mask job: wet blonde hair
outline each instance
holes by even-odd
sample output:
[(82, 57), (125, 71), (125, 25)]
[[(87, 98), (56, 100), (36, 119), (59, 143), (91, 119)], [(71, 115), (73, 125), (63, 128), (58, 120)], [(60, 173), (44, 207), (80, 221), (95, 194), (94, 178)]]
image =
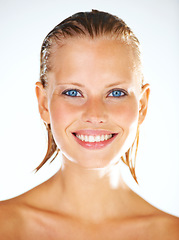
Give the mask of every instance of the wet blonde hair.
[[(118, 40), (131, 48), (133, 51), (135, 58), (136, 65), (140, 68), (141, 63), (140, 59), (140, 55), (139, 42), (135, 35), (122, 19), (108, 13), (95, 10), (90, 11), (92, 12), (81, 12), (77, 13), (66, 19), (59, 24), (51, 31), (48, 34), (45, 38), (42, 45), (41, 52), (40, 77), (40, 81), (45, 89), (48, 85), (48, 72), (53, 70), (52, 58), (55, 53), (55, 46), (60, 46), (64, 44), (66, 39), (72, 39), (76, 37), (83, 38), (91, 38), (89, 39), (104, 38)], [(124, 163), (128, 166), (132, 175), (137, 183), (137, 180), (135, 170), (135, 165), (138, 146), (139, 136), (139, 128), (138, 130), (134, 142), (127, 152), (121, 158)], [(37, 172), (47, 161), (47, 160), (52, 159), (51, 162), (55, 159), (59, 152), (59, 150), (54, 140), (51, 130), (50, 124), (45, 124), (47, 129), (48, 135), (48, 145), (47, 152), (43, 160), (40, 164), (36, 169)], [(135, 145), (135, 154), (133, 154), (133, 151)], [(140, 81), (142, 86), (142, 76)]]

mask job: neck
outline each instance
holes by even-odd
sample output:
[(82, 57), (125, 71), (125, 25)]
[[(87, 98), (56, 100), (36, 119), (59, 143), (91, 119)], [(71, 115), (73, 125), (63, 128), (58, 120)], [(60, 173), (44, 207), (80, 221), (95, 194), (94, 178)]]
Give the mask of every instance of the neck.
[[(120, 170), (120, 164), (118, 164), (101, 169), (86, 169), (76, 164), (67, 160), (63, 166), (56, 175), (54, 183), (56, 184), (55, 191), (60, 193), (60, 206), (59, 204), (60, 211), (65, 211), (66, 214), (71, 214), (76, 217), (97, 222), (105, 219), (114, 218), (118, 216), (120, 211), (122, 212), (124, 199), (126, 195), (130, 191), (124, 182), (121, 175)], [(57, 197), (57, 193), (55, 196)]]

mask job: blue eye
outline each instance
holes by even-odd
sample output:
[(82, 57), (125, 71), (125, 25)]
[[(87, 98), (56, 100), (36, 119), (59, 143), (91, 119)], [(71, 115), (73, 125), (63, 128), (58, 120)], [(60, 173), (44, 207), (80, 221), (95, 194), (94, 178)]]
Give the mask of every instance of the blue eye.
[(119, 97), (127, 95), (126, 94), (126, 93), (120, 90), (115, 90), (111, 91), (111, 93), (107, 96), (114, 97)]
[(62, 93), (63, 94), (64, 94), (71, 97), (77, 97), (82, 96), (80, 92), (79, 94), (79, 91), (75, 89), (70, 89), (72, 90), (67, 90)]

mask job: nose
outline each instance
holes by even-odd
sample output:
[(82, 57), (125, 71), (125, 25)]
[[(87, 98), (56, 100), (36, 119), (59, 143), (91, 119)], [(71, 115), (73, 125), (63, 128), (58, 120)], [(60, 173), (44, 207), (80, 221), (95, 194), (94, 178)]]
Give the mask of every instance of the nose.
[(91, 99), (87, 101), (84, 107), (84, 110), (82, 114), (82, 118), (83, 122), (95, 124), (99, 124), (104, 123), (107, 121), (108, 116), (107, 111), (105, 105), (105, 104), (102, 100), (98, 99), (94, 98), (96, 99)]

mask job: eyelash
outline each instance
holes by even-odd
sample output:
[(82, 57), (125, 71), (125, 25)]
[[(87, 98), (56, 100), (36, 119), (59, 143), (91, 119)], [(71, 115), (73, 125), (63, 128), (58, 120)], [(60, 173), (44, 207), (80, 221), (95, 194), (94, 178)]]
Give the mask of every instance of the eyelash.
[[(122, 89), (112, 89), (108, 94), (107, 96), (110, 97), (118, 98), (123, 97), (129, 94), (124, 90)], [(77, 89), (68, 89), (62, 92), (62, 94), (63, 94), (70, 97), (79, 97), (83, 96), (81, 92)], [(114, 92), (120, 92), (120, 96), (116, 96), (112, 95), (114, 96), (108, 96)], [(68, 93), (70, 92), (74, 92), (77, 94), (74, 96), (72, 96)], [(80, 94), (80, 96), (77, 95)]]
[[(70, 97), (81, 97), (82, 95), (80, 91), (76, 89), (68, 89), (62, 92), (62, 94), (63, 94)], [(80, 94), (80, 96), (71, 96), (70, 94), (66, 94), (70, 92), (75, 92)]]
[[(127, 95), (128, 95), (127, 91), (126, 91), (122, 89), (113, 89), (109, 92), (108, 96), (109, 97), (111, 97), (118, 98), (123, 97)], [(113, 93), (114, 92), (120, 92), (120, 96), (116, 96), (112, 95), (114, 96), (109, 96), (109, 95)]]

